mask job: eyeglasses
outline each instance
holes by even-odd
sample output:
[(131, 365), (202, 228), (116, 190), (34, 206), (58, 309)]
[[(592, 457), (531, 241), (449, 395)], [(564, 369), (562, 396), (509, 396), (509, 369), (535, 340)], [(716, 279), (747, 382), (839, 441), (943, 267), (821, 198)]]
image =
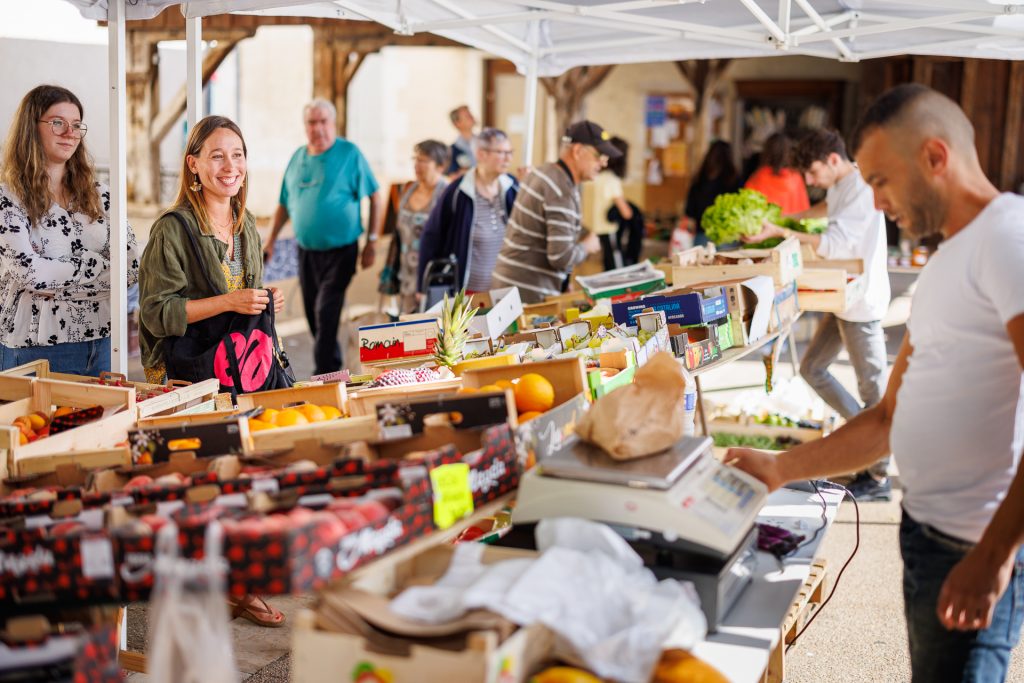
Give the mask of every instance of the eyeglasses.
[(604, 154), (600, 152), (597, 148), (590, 145), (583, 145), (586, 149), (594, 154), (595, 158), (605, 165), (609, 162), (609, 156)]
[(48, 121), (42, 119), (39, 122), (50, 124), (53, 133), (58, 136), (64, 136), (70, 129), (76, 137), (84, 138), (88, 130), (88, 125), (81, 123), (76, 123), (72, 124), (61, 118), (54, 118)]
[(502, 156), (511, 158), (514, 154), (514, 150), (510, 149), (509, 150), (505, 150), (490, 148), (481, 148), (481, 151), (489, 152), (499, 156)]

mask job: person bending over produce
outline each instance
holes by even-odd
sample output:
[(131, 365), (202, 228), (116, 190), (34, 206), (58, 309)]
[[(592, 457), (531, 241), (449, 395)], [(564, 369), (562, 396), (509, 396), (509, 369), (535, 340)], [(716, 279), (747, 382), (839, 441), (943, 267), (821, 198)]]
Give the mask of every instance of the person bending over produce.
[[(835, 131), (820, 129), (806, 134), (795, 147), (794, 164), (803, 173), (807, 183), (826, 190), (827, 231), (818, 234), (794, 231), (767, 220), (761, 234), (742, 237), (745, 242), (758, 242), (766, 239), (793, 237), (810, 246), (824, 259), (862, 259), (864, 266), (865, 294), (839, 314), (825, 313), (801, 362), (800, 372), (809, 385), (834, 409), (847, 420), (879, 402), (883, 392), (883, 376), (887, 361), (886, 346), (881, 322), (891, 301), (886, 259), (886, 233), (883, 213), (875, 208), (871, 190), (849, 158), (842, 137)], [(889, 460), (887, 456), (858, 475), (849, 488), (859, 500), (890, 500), (891, 484), (887, 476)], [(857, 377), (859, 403), (828, 369), (845, 346)]]
[(875, 205), (916, 238), (940, 233), (946, 238), (919, 276), (908, 327), (882, 402), (860, 413), (830, 436), (777, 455), (746, 449), (730, 449), (726, 460), (775, 488), (789, 482), (866, 468), (891, 451), (898, 460), (904, 488), (899, 539), (903, 561), (903, 590), (913, 682), (1003, 681), (1024, 620), (1024, 473), (1019, 469), (1024, 427), (1024, 197), (1001, 193), (986, 177), (978, 160), (971, 123), (953, 100), (920, 84), (907, 84), (888, 91), (867, 110), (852, 146), (862, 175), (874, 192)]

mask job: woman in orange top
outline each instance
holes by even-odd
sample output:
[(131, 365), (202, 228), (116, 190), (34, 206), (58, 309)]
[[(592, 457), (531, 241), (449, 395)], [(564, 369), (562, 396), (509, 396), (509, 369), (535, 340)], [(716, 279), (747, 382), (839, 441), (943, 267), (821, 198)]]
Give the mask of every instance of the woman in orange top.
[(810, 206), (806, 185), (801, 174), (789, 167), (791, 144), (790, 140), (782, 133), (775, 133), (766, 140), (761, 157), (761, 165), (750, 177), (745, 184), (745, 188), (756, 190), (764, 194), (769, 201), (780, 206), (783, 215), (788, 215), (808, 210)]

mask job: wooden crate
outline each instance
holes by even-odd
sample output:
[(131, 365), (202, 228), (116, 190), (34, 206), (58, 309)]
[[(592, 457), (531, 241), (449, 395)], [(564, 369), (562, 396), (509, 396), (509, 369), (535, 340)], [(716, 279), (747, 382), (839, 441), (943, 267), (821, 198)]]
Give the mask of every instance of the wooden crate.
[(866, 287), (863, 259), (852, 260), (818, 260), (806, 262), (803, 272), (797, 277), (798, 295), (798, 304), (801, 311), (841, 313), (864, 296)]
[(16, 463), (17, 471), (12, 474), (19, 477), (45, 474), (56, 472), (60, 468), (68, 466), (74, 466), (86, 471), (100, 469), (125, 466), (130, 467), (132, 463), (130, 449), (126, 446), (103, 449), (75, 451), (42, 457), (34, 457), (21, 460)]
[(675, 256), (672, 279), (674, 288), (681, 288), (691, 284), (752, 277), (758, 275), (771, 276), (777, 289), (795, 280), (803, 270), (803, 257), (799, 241), (794, 238), (789, 238), (772, 249), (762, 250), (741, 250), (733, 252), (718, 252), (719, 256), (737, 261), (746, 258), (756, 258), (762, 261), (750, 264), (729, 264), (699, 265), (699, 259), (705, 250), (700, 247), (679, 252)]
[[(407, 641), (408, 649), (392, 651), (375, 650), (363, 635), (344, 630), (346, 626), (332, 622), (330, 605), (337, 604), (330, 590), (321, 595), (319, 612), (304, 610), (297, 615), (292, 643), (292, 675), (294, 683), (323, 683), (338, 681), (340, 672), (350, 675), (362, 666), (368, 672), (377, 671), (398, 683), (447, 683), (455, 681), (508, 681), (512, 683), (526, 683), (531, 673), (550, 656), (553, 640), (551, 632), (540, 624), (518, 629), (502, 642), (494, 630), (479, 630), (468, 633), (464, 648), (436, 647), (425, 641)], [(410, 545), (373, 563), (354, 585), (359, 591), (372, 595), (390, 597), (409, 586), (435, 581), (448, 567), (453, 551), (450, 545), (432, 547), (410, 555), (401, 551), (415, 548)], [(482, 556), (482, 563), (489, 564), (503, 560), (536, 557), (536, 552), (487, 545)]]
[[(19, 462), (30, 458), (45, 457), (69, 452), (110, 448), (126, 440), (128, 430), (134, 426), (137, 414), (134, 388), (109, 387), (56, 380), (2, 376), (0, 380), (0, 400), (11, 401), (0, 407), (0, 461), (4, 477), (20, 472)], [(37, 411), (51, 415), (57, 406), (80, 408), (99, 406), (104, 407), (104, 417), (76, 428), (23, 445), (19, 443), (20, 430), (12, 424), (15, 418)]]
[(251, 453), (274, 451), (294, 450), (307, 454), (322, 450), (336, 452), (339, 446), (359, 441), (376, 441), (380, 434), (376, 416), (354, 416), (317, 423), (250, 432)]
[(804, 582), (796, 598), (787, 613), (780, 628), (781, 632), (780, 640), (770, 654), (768, 664), (762, 678), (762, 683), (783, 683), (785, 679), (785, 655), (787, 647), (793, 642), (800, 631), (809, 621), (824, 602), (828, 583), (827, 562), (823, 559), (815, 559), (810, 569), (809, 576)]
[(536, 373), (546, 378), (553, 386), (555, 395), (554, 407), (570, 400), (581, 393), (589, 393), (589, 387), (583, 362), (580, 358), (566, 358), (532, 363), (519, 364), (512, 366), (484, 368), (465, 371), (463, 375), (463, 382), (466, 387), (475, 388), (491, 385), (500, 380), (514, 380), (528, 373)]
[(264, 408), (280, 409), (304, 403), (309, 403), (317, 405), (330, 405), (336, 407), (344, 414), (348, 414), (348, 397), (346, 386), (340, 382), (331, 384), (313, 385), (243, 394), (238, 396), (237, 405), (240, 410), (247, 410), (260, 406)]
[(721, 418), (710, 420), (707, 425), (710, 433), (723, 433), (753, 436), (762, 436), (770, 438), (790, 437), (804, 443), (823, 438), (831, 432), (831, 425), (829, 420), (824, 420), (822, 429), (817, 430), (795, 427), (775, 426), (758, 423), (751, 418), (747, 417), (737, 421)]
[(459, 390), (463, 385), (463, 380), (459, 378), (452, 378), (438, 381), (367, 389), (357, 389), (352, 392), (349, 398), (350, 415), (355, 416), (376, 416), (376, 406), (384, 401), (409, 400), (436, 395), (453, 393)]
[(216, 378), (194, 383), (190, 383), (172, 380), (165, 385), (128, 381), (126, 377), (117, 373), (101, 373), (100, 378), (64, 373), (51, 372), (48, 360), (42, 359), (6, 370), (0, 374), (14, 376), (33, 376), (40, 378), (99, 385), (102, 379), (122, 380), (125, 384), (135, 388), (138, 396), (146, 392), (159, 391), (167, 387), (173, 387), (173, 391), (168, 392), (137, 401), (138, 417), (143, 417), (180, 412), (186, 410), (195, 411), (214, 410), (214, 399), (220, 388), (219, 382)]

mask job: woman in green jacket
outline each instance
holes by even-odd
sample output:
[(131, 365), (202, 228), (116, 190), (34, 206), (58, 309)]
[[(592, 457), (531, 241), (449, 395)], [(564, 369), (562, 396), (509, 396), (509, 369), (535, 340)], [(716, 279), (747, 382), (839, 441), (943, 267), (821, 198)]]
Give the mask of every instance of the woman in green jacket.
[[(188, 325), (230, 311), (245, 314), (259, 314), (271, 301), (262, 287), (263, 251), (253, 215), (246, 210), (246, 146), (237, 124), (222, 116), (212, 116), (202, 119), (190, 132), (183, 162), (178, 194), (174, 204), (154, 224), (140, 264), (140, 343), (144, 368), (148, 382), (162, 383), (167, 379), (163, 351), (165, 338), (183, 335)], [(256, 595), (248, 595), (240, 599), (229, 598), (233, 618), (241, 616), (261, 626), (282, 627), (286, 616)], [(203, 263), (197, 263), (183, 225), (172, 214), (181, 216), (196, 236)], [(279, 290), (272, 288), (275, 312), (282, 310), (283, 298)], [(204, 271), (208, 273), (218, 291), (210, 291)]]
[[(266, 308), (270, 300), (262, 286), (262, 247), (253, 215), (246, 210), (246, 146), (239, 127), (226, 117), (210, 116), (201, 120), (190, 132), (183, 162), (178, 194), (174, 204), (154, 223), (140, 265), (140, 344), (147, 381), (161, 383), (166, 379), (163, 339), (184, 335), (187, 325), (230, 311), (242, 314), (258, 314)], [(182, 224), (172, 214), (180, 215), (196, 235), (204, 263), (197, 263)], [(283, 298), (280, 290), (269, 288), (273, 292), (275, 313), (283, 307)], [(209, 273), (217, 291), (210, 291), (204, 271)]]

